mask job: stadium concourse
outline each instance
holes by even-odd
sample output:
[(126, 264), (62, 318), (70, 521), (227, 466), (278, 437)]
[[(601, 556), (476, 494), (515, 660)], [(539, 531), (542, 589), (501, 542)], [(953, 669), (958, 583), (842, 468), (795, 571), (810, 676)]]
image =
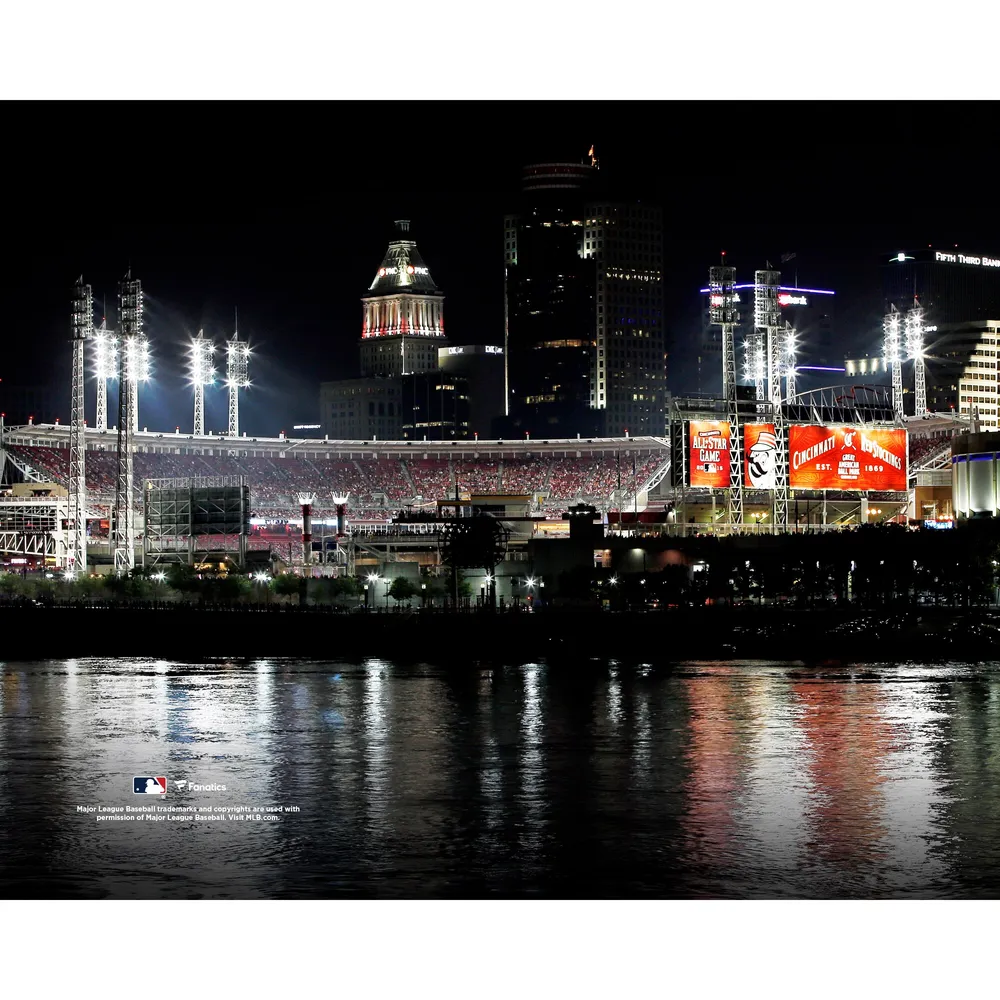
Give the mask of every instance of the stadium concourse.
[[(557, 516), (572, 502), (592, 502), (599, 510), (636, 502), (661, 475), (670, 455), (665, 439), (633, 438), (507, 442), (358, 442), (276, 438), (233, 438), (142, 432), (135, 434), (134, 478), (138, 494), (146, 480), (182, 477), (243, 476), (250, 488), (253, 517), (277, 518), (299, 514), (299, 494), (313, 494), (315, 515), (335, 515), (332, 497), (347, 495), (350, 521), (387, 521), (401, 510), (414, 505), (433, 508), (438, 500), (460, 495), (498, 494), (531, 495), (533, 511)], [(66, 484), (69, 476), (68, 426), (30, 425), (6, 428), (3, 446), (20, 478)], [(113, 504), (117, 463), (114, 434), (88, 430), (86, 460), (88, 503)]]

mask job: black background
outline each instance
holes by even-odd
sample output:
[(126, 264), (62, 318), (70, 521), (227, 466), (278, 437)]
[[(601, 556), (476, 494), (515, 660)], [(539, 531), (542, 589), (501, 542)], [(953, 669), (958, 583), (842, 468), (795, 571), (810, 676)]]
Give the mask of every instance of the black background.
[[(8, 164), (13, 168), (4, 206), (3, 302), (7, 329), (0, 374), (6, 384), (51, 384), (68, 399), (69, 300), (72, 283), (81, 272), (114, 323), (116, 283), (129, 266), (143, 281), (156, 382), (141, 395), (142, 424), (190, 427), (190, 393), (182, 382), (184, 339), (202, 327), (218, 341), (229, 333), (238, 307), (240, 330), (253, 344), (252, 388), (241, 405), (242, 423), (250, 434), (271, 434), (317, 418), (318, 381), (356, 375), (362, 296), (379, 265), (395, 218), (410, 218), (421, 252), (446, 296), (446, 331), (454, 343), (500, 342), (503, 332), (501, 232), (522, 164), (553, 159), (580, 160), (594, 142), (603, 180), (664, 207), (667, 329), (671, 337), (670, 388), (692, 389), (691, 346), (700, 326), (698, 289), (723, 249), (743, 282), (759, 267), (794, 251), (798, 284), (837, 290), (837, 335), (846, 350), (877, 351), (881, 307), (878, 259), (882, 253), (932, 244), (1000, 254), (988, 170), (973, 156), (966, 129), (981, 105), (883, 103), (422, 103), (357, 103), (10, 105)], [(224, 392), (207, 392), (208, 426), (225, 424)]]

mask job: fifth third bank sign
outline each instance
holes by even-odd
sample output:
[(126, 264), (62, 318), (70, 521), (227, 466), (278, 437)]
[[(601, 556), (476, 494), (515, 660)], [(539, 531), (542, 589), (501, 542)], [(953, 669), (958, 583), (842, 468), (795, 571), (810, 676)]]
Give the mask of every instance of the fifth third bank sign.
[(889, 428), (867, 429), (849, 426), (791, 425), (789, 429), (789, 486), (794, 489), (880, 491), (905, 491), (907, 487), (907, 438), (905, 429)]

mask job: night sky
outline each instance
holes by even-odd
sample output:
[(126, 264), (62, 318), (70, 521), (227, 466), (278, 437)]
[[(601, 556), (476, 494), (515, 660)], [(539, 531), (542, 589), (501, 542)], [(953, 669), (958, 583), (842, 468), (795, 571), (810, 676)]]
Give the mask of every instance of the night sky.
[[(72, 283), (81, 272), (114, 322), (117, 280), (129, 266), (144, 284), (156, 382), (140, 396), (140, 423), (154, 429), (191, 428), (191, 396), (181, 380), (184, 341), (201, 327), (218, 341), (230, 333), (234, 310), (255, 351), (241, 415), (247, 433), (269, 435), (318, 418), (318, 382), (357, 374), (360, 302), (382, 258), (395, 218), (409, 218), (422, 254), (445, 295), (446, 331), (454, 343), (500, 342), (503, 334), (502, 220), (525, 162), (580, 158), (595, 142), (603, 180), (664, 206), (666, 235), (666, 324), (673, 341), (669, 383), (675, 392), (696, 388), (688, 357), (700, 324), (697, 291), (723, 248), (741, 281), (785, 252), (796, 252), (799, 284), (837, 290), (837, 330), (846, 351), (875, 351), (881, 319), (879, 255), (902, 248), (959, 244), (973, 251), (1000, 254), (988, 171), (957, 161), (967, 147), (951, 105), (706, 103), (428, 104), (186, 105), (182, 114), (160, 105), (102, 106), (87, 114), (83, 154), (71, 141), (74, 120), (69, 106), (15, 107), (10, 133), (30, 137), (11, 163), (16, 176), (5, 205), (3, 291), (8, 327), (0, 374), (7, 385), (52, 384), (68, 397), (69, 303)], [(225, 393), (207, 392), (209, 427), (225, 424)], [(132, 146), (122, 137), (133, 121), (140, 140)]]

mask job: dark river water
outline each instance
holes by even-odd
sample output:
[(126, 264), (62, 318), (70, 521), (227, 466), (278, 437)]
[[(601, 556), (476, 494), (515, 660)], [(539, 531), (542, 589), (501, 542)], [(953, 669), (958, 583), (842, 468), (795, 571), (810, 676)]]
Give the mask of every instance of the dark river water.
[[(243, 898), (506, 896), (573, 897), (1000, 897), (1000, 667), (993, 665), (814, 667), (763, 662), (691, 663), (667, 668), (595, 662), (555, 667), (539, 663), (461, 672), (420, 664), (262, 661), (202, 664), (118, 659), (0, 664), (0, 897)], [(167, 796), (133, 793), (133, 778), (167, 777)], [(175, 782), (225, 785), (225, 790), (179, 788)]]

